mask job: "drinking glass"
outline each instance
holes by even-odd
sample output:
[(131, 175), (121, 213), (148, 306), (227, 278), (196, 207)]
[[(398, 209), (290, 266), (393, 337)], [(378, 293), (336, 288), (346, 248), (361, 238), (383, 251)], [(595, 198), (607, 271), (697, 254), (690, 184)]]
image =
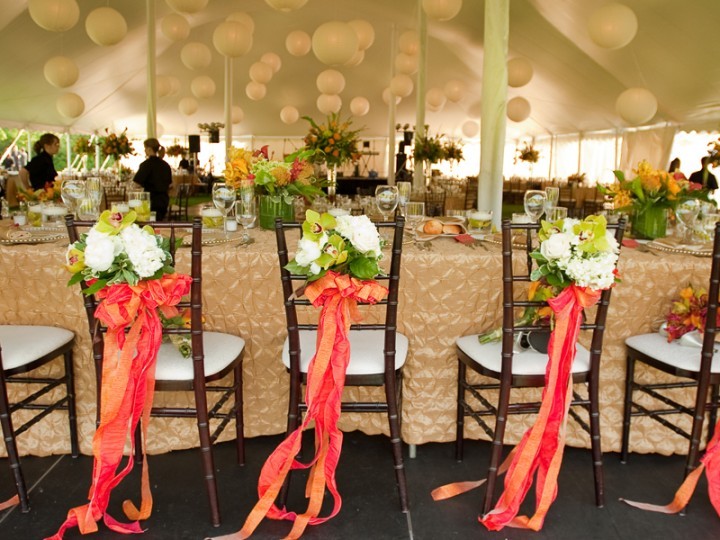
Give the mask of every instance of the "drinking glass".
[(137, 215), (137, 220), (141, 222), (145, 222), (149, 221), (151, 208), (150, 199), (150, 193), (148, 192), (138, 190), (128, 191), (128, 205), (129, 209), (135, 211)]
[(485, 234), (491, 233), (492, 228), (492, 211), (476, 210), (470, 210), (467, 215), (468, 217), (468, 225), (470, 233)]
[(200, 214), (202, 221), (203, 228), (208, 229), (218, 229), (223, 226), (223, 213), (213, 204), (204, 204), (201, 208)]
[(559, 188), (554, 186), (549, 186), (545, 188), (546, 199), (545, 204), (545, 215), (548, 216), (550, 215), (550, 211), (557, 206), (559, 198)]
[(409, 226), (409, 230), (415, 233), (418, 227), (425, 217), (425, 202), (412, 202), (410, 201), (406, 203), (405, 212), (405, 217)]
[(86, 190), (85, 183), (83, 180), (71, 178), (65, 178), (61, 184), (61, 197), (69, 213), (76, 214), (77, 207), (79, 203), (86, 195)]
[(398, 204), (398, 186), (382, 185), (376, 187), (375, 194), (375, 203), (383, 218), (383, 221), (389, 221), (390, 216), (395, 210)]
[(251, 238), (247, 231), (254, 223), (257, 217), (257, 206), (255, 197), (240, 197), (235, 204), (235, 219), (237, 223), (243, 227), (244, 234), (242, 239), (245, 243)]
[(682, 242), (689, 244), (693, 243), (693, 230), (700, 208), (698, 201), (694, 199), (682, 201), (676, 208), (675, 211), (676, 216), (683, 226), (683, 231)]
[[(229, 213), (236, 201), (236, 195), (235, 190), (224, 183), (214, 183), (212, 190), (212, 199), (215, 206), (222, 214), (225, 222)], [(226, 238), (228, 234), (227, 227), (224, 227), (225, 231)]]
[(549, 222), (556, 222), (560, 220), (563, 220), (567, 218), (568, 211), (567, 207), (561, 207), (557, 206), (549, 210), (549, 212), (546, 211), (546, 216)]
[(412, 186), (412, 182), (401, 181), (396, 183), (398, 190), (398, 205), (401, 211), (401, 215), (405, 216), (405, 205), (409, 202)]
[(529, 217), (533, 223), (536, 223), (543, 213), (545, 208), (546, 194), (544, 191), (536, 190), (529, 190), (525, 192), (524, 199), (524, 206), (525, 212)]
[(103, 188), (100, 177), (88, 177), (85, 182), (86, 194), (86, 198), (89, 198), (95, 201), (98, 207), (102, 201), (103, 192)]

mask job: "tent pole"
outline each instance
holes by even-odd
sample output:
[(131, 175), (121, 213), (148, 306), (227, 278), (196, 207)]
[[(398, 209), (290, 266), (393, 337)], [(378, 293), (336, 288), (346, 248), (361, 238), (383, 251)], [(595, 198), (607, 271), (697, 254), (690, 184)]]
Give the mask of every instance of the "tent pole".
[(65, 134), (66, 144), (66, 168), (69, 170), (73, 170), (72, 158), (71, 151), (71, 146), (70, 133), (68, 130)]
[[(394, 185), (396, 172), (395, 168), (396, 152), (395, 125), (396, 103), (395, 96), (388, 90), (389, 97), (388, 102), (388, 138), (387, 161), (387, 180), (389, 185)], [(391, 29), (390, 60), (390, 67), (389, 80), (391, 81), (394, 76), (395, 70), (396, 42), (396, 29), (395, 24), (392, 24)]]
[(224, 100), (225, 132), (225, 156), (226, 161), (230, 161), (230, 150), (232, 146), (232, 108), (233, 104), (232, 99), (233, 83), (232, 79), (233, 75), (233, 69), (232, 58), (226, 55), (225, 60)]
[(478, 209), (493, 209), (493, 225), (499, 229), (502, 221), (502, 196), (503, 162), (506, 127), (507, 67), (506, 63), (508, 44), (509, 22), (509, 0), (498, 0), (485, 3), (484, 18), (484, 49), (482, 89), (481, 155), (478, 188)]
[(156, 115), (157, 115), (156, 104), (156, 32), (155, 9), (155, 0), (146, 0), (147, 36), (147, 87), (146, 91), (147, 105), (147, 138), (156, 138), (157, 134)]
[[(427, 52), (427, 20), (425, 12), (422, 6), (422, 0), (418, 0), (417, 4), (418, 14), (418, 28), (419, 42), (418, 65), (416, 92), (416, 111), (415, 134), (415, 142), (419, 138), (427, 135), (425, 132), (425, 107)], [(425, 173), (422, 161), (415, 160), (413, 181), (415, 189), (424, 189), (426, 185)]]

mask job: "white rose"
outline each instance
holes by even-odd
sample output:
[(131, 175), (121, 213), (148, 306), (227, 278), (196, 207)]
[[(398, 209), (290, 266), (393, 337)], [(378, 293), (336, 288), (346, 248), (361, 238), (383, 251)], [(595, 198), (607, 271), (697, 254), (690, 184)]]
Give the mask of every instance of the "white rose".
[(100, 232), (93, 228), (88, 234), (86, 239), (85, 258), (85, 265), (92, 269), (94, 273), (101, 272), (108, 270), (112, 264), (116, 256), (122, 249), (122, 244), (117, 243), (117, 237), (108, 235)]
[(567, 259), (571, 254), (571, 238), (568, 234), (560, 232), (552, 235), (540, 245), (540, 252), (548, 261), (562, 259)]
[(147, 278), (153, 276), (159, 269), (163, 267), (166, 255), (159, 245), (155, 236), (139, 228), (135, 223), (121, 231), (120, 236), (129, 259), (135, 271), (140, 278)]
[(327, 235), (323, 234), (317, 242), (306, 238), (301, 238), (298, 245), (298, 249), (295, 256), (296, 263), (304, 267), (308, 266), (321, 256), (321, 250), (325, 243), (327, 243)]
[(361, 216), (341, 216), (337, 218), (336, 231), (345, 238), (360, 252), (369, 256), (381, 256), (380, 238), (376, 227), (365, 214)]

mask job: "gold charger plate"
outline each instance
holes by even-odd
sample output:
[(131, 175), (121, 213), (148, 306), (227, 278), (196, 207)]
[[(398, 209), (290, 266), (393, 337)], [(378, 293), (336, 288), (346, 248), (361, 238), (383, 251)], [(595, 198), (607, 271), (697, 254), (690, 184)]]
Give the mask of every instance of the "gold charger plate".
[[(526, 240), (524, 236), (515, 235), (513, 238), (513, 242), (512, 245), (513, 249), (522, 250), (526, 249)], [(490, 235), (486, 235), (482, 241), (498, 245), (502, 245), (502, 235), (497, 233)]]
[[(223, 231), (216, 231), (203, 231), (201, 243), (205, 246), (212, 246), (225, 244), (242, 241), (244, 237), (244, 233), (241, 231), (228, 233), (227, 238)], [(192, 243), (192, 235), (190, 233), (182, 238), (182, 246), (190, 246)]]
[(690, 248), (683, 244), (668, 243), (655, 241), (651, 241), (644, 245), (650, 248), (659, 251), (672, 254), (676, 254), (691, 255), (699, 257), (712, 257), (712, 248), (711, 244), (705, 244), (696, 248)]
[(66, 233), (56, 230), (55, 232), (45, 231), (34, 231), (12, 229), (0, 232), (0, 244), (12, 245), (19, 244), (32, 244), (49, 243), (57, 241), (67, 237)]

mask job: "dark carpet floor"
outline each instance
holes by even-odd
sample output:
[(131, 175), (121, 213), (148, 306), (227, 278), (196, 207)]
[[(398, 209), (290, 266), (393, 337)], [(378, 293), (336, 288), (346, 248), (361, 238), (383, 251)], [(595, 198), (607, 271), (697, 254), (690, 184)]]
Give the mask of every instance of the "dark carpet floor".
[[(406, 459), (411, 509), (409, 515), (400, 513), (388, 438), (353, 433), (346, 434), (337, 477), (343, 505), (339, 515), (322, 525), (307, 528), (305, 539), (411, 539), (420, 540), (485, 538), (503, 540), (600, 540), (623, 539), (703, 540), (720, 537), (720, 520), (708, 500), (706, 482), (702, 479), (686, 516), (664, 515), (640, 511), (618, 501), (618, 497), (667, 504), (681, 480), (684, 462), (681, 456), (632, 455), (627, 465), (621, 465), (617, 454), (605, 454), (606, 507), (595, 508), (589, 450), (567, 449), (559, 481), (559, 494), (540, 533), (507, 528), (500, 532), (489, 532), (476, 520), (484, 488), (445, 501), (433, 502), (430, 496), (431, 489), (449, 482), (483, 478), (490, 444), (467, 441), (465, 462), (454, 461), (452, 444), (428, 444), (417, 447), (417, 459)], [(243, 468), (234, 465), (234, 447), (228, 442), (215, 447), (223, 523), (218, 529), (210, 526), (208, 509), (202, 481), (197, 451), (190, 450), (149, 457), (155, 509), (145, 524), (145, 540), (199, 539), (233, 532), (240, 528), (257, 498), (256, 484), (260, 468), (281, 437), (247, 439), (247, 463)], [(0, 539), (38, 540), (55, 533), (69, 508), (85, 502), (92, 466), (90, 457), (55, 456), (46, 458), (24, 457), (23, 466), (31, 493), (31, 512), (23, 514), (16, 508), (0, 513)], [(126, 497), (137, 501), (139, 475), (135, 471), (116, 489), (110, 504), (111, 516), (122, 519), (121, 503)], [(279, 539), (290, 531), (290, 523), (264, 520), (252, 538)], [(302, 473), (295, 473), (288, 507), (304, 511)], [(7, 460), (0, 460), (0, 500), (13, 494)], [(129, 538), (112, 532), (100, 524), (100, 532), (86, 538), (102, 540)], [(529, 513), (535, 505), (530, 495), (522, 509)], [(76, 529), (65, 535), (67, 539), (82, 538)]]

